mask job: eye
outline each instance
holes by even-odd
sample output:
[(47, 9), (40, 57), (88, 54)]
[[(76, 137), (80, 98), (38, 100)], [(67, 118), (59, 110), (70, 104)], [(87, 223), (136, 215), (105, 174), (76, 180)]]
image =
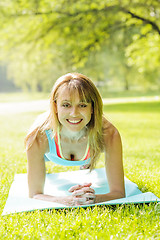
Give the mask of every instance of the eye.
[(70, 107), (70, 104), (68, 103), (63, 103), (62, 106), (66, 108)]
[(84, 103), (79, 105), (81, 107), (79, 108), (83, 108), (87, 107), (87, 104)]

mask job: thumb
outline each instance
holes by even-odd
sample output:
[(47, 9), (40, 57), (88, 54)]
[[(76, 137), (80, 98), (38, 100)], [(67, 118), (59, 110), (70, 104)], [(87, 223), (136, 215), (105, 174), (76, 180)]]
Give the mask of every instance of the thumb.
[(81, 185), (84, 187), (89, 187), (93, 184), (91, 183), (85, 183)]
[(71, 189), (70, 187), (68, 191), (71, 192), (76, 191), (74, 190), (79, 190), (84, 186), (80, 185), (74, 185), (76, 186), (72, 186)]

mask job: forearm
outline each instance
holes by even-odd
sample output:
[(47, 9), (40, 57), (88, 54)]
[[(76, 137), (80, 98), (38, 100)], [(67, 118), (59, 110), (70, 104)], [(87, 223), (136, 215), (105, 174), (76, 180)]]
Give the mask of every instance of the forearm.
[(72, 196), (64, 196), (66, 197), (58, 196), (54, 196), (48, 195), (41, 193), (43, 194), (35, 194), (33, 197), (34, 199), (46, 201), (58, 203), (66, 205), (73, 205), (73, 201)]
[(101, 194), (96, 194), (95, 197), (96, 195), (95, 202), (96, 203), (104, 202), (116, 199), (123, 198), (125, 197), (125, 193), (117, 192), (109, 192), (111, 193)]

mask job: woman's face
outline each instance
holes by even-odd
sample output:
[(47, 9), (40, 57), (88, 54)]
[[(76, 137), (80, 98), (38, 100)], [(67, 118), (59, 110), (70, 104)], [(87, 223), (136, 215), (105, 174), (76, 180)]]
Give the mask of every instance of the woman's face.
[(75, 90), (74, 94), (71, 96), (69, 91), (67, 87), (64, 87), (59, 91), (56, 104), (56, 109), (59, 121), (62, 125), (65, 128), (71, 131), (77, 132), (81, 130), (90, 122), (92, 113), (92, 108), (91, 103), (88, 103), (81, 100), (79, 96), (78, 90)]

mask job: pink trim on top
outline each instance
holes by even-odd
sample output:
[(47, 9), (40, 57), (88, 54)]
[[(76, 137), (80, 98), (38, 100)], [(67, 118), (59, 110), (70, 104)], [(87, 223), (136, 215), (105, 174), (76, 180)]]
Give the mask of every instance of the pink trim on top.
[[(61, 154), (60, 153), (60, 149), (58, 143), (58, 136), (56, 132), (55, 139), (56, 150), (58, 157), (62, 158)], [(82, 160), (86, 160), (90, 158), (90, 148), (89, 148), (87, 153), (84, 159)], [(73, 160), (75, 159), (70, 159)]]

